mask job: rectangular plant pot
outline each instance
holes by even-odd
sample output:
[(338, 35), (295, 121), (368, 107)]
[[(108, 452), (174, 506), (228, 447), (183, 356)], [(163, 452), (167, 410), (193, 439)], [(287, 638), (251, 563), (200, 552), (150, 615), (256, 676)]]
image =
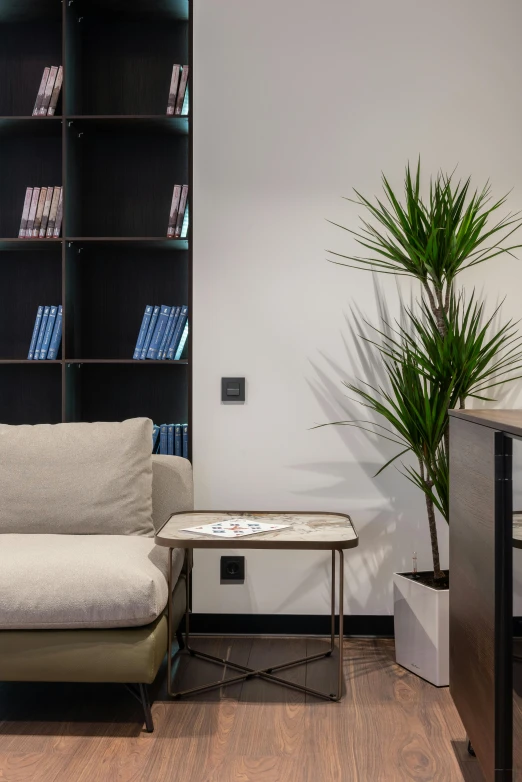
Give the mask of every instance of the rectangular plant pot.
[(394, 574), (394, 613), (396, 660), (398, 664), (437, 686), (449, 686), (449, 589), (441, 590), (434, 589), (401, 574)]

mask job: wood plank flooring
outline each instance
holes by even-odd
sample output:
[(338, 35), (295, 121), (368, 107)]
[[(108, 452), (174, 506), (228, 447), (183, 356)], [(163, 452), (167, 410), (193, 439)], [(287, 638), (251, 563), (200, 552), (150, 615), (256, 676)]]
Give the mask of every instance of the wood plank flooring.
[[(447, 689), (436, 689), (395, 664), (393, 640), (346, 639), (343, 648), (346, 693), (341, 704), (329, 703), (256, 679), (175, 702), (166, 698), (164, 674), (152, 690), (155, 733), (144, 733), (139, 705), (121, 685), (0, 684), (0, 782), (246, 782), (485, 782), (477, 762), (467, 754), (464, 731)], [(251, 665), (265, 665), (319, 651), (326, 642), (321, 639), (194, 638), (194, 647)], [(331, 687), (335, 681), (337, 658), (333, 658), (286, 671), (287, 678), (321, 689)], [(183, 657), (178, 663), (176, 687), (189, 688), (224, 676), (218, 665)]]

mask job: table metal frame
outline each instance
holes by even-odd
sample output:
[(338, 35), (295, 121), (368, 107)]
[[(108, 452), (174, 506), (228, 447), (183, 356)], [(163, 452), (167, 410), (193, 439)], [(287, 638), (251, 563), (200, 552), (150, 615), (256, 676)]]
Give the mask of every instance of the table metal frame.
[[(258, 677), (306, 694), (334, 702), (341, 701), (343, 684), (344, 584), (344, 549), (332, 547), (331, 552), (331, 631), (329, 648), (323, 652), (259, 669), (251, 668), (233, 661), (208, 654), (193, 648), (190, 644), (190, 615), (192, 611), (192, 590), (193, 548), (187, 548), (185, 555), (186, 595), (185, 628), (184, 637), (178, 632), (178, 649), (174, 652), (173, 645), (175, 630), (173, 623), (172, 598), (174, 586), (173, 579), (172, 554), (174, 547), (169, 547), (169, 562), (168, 573), (169, 591), (168, 614), (168, 692), (171, 697), (180, 698)], [(339, 599), (338, 642), (339, 656), (337, 674), (337, 691), (333, 693), (324, 692), (289, 681), (278, 676), (274, 673), (330, 657), (335, 648), (336, 632), (336, 550), (339, 555)], [(179, 654), (185, 654), (241, 672), (237, 676), (181, 691), (172, 691), (173, 662)]]

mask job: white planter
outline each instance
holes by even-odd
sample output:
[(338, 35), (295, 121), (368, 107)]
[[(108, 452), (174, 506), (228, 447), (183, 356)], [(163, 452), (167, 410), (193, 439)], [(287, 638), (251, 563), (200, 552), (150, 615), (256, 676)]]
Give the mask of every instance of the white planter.
[(437, 686), (449, 686), (449, 589), (437, 590), (399, 574), (394, 574), (394, 615), (396, 659), (397, 663), (426, 680)]

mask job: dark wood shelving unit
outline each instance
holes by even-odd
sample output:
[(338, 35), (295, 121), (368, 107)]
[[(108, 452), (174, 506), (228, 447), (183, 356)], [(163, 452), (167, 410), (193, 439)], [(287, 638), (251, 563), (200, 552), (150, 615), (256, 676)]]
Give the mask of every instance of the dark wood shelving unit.
[[(165, 115), (173, 63), (192, 64), (192, 20), (189, 0), (7, 0), (0, 4), (0, 273), (0, 422), (15, 424), (56, 423), (62, 421), (118, 420), (146, 415), (156, 422), (188, 421), (191, 434), (192, 337), (179, 361), (138, 361), (131, 358), (146, 304), (188, 304), (192, 327), (192, 267), (191, 226), (188, 238), (175, 240), (165, 238), (174, 183), (188, 183), (190, 217), (192, 225), (192, 118)], [(37, 240), (17, 238), (26, 186), (61, 185), (64, 190), (63, 239)], [(38, 304), (63, 303), (63, 336), (58, 360), (32, 361), (26, 359)], [(32, 110), (44, 66), (64, 65), (63, 88), (55, 117), (32, 117)]]

